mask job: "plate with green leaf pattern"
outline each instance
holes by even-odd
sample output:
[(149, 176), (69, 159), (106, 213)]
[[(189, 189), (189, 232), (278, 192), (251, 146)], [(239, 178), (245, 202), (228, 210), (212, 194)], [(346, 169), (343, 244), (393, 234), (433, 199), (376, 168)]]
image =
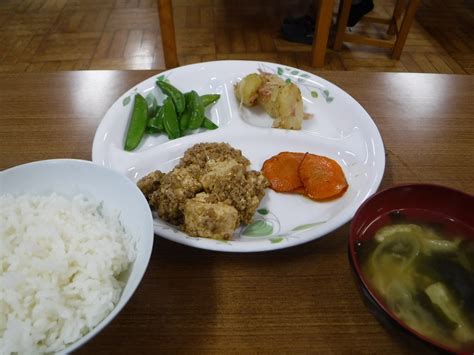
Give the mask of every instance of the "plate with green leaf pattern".
[[(273, 63), (246, 61), (218, 61), (183, 66), (153, 76), (136, 85), (121, 96), (107, 111), (96, 132), (93, 145), (93, 161), (121, 172), (135, 182), (152, 171), (157, 170), (165, 172), (172, 170), (187, 149), (200, 142), (225, 142), (238, 149), (251, 161), (251, 170), (261, 170), (264, 161), (282, 151), (305, 152), (326, 156), (337, 161), (344, 171), (349, 188), (341, 198), (324, 202), (318, 202), (297, 194), (284, 194), (268, 189), (249, 225), (242, 225), (236, 230), (232, 240), (224, 241), (189, 236), (174, 226), (163, 221), (155, 214), (155, 233), (160, 236), (192, 247), (229, 252), (252, 252), (279, 249), (301, 244), (321, 237), (333, 231), (350, 220), (361, 203), (377, 190), (383, 175), (385, 164), (385, 152), (381, 136), (375, 124), (363, 107), (342, 89), (319, 77), (299, 69)], [(219, 101), (207, 110), (207, 115), (219, 128), (211, 131), (199, 129), (188, 135), (172, 140), (163, 135), (147, 135), (133, 152), (123, 150), (125, 136), (133, 105), (133, 95), (140, 92), (144, 97), (154, 95), (160, 103), (165, 97), (156, 86), (156, 80), (167, 81), (183, 92), (194, 90), (201, 95), (212, 93), (221, 94)], [(298, 85), (303, 96), (304, 110), (313, 117), (304, 121), (302, 129), (298, 131), (272, 128), (272, 119), (262, 110), (243, 108), (234, 95), (234, 85), (249, 73), (262, 72), (275, 74)]]

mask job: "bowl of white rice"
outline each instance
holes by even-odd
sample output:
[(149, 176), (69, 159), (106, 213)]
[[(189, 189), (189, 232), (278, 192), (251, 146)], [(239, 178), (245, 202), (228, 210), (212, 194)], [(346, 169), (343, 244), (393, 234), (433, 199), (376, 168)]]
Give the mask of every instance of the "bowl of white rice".
[(153, 220), (148, 203), (141, 192), (131, 180), (116, 172), (88, 161), (64, 159), (35, 162), (19, 166), (0, 172), (0, 354), (70, 353), (88, 341), (105, 327), (120, 311), (130, 299), (140, 282), (147, 268), (153, 245)]

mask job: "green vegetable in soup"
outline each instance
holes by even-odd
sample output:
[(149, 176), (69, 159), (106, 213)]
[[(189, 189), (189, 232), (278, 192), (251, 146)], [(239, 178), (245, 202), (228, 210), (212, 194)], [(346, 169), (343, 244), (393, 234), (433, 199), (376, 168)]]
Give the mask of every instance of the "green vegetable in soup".
[(474, 328), (468, 323), (459, 306), (459, 304), (449, 291), (446, 286), (439, 282), (437, 282), (425, 289), (426, 294), (428, 295), (433, 304), (437, 305), (448, 319), (456, 324), (455, 333), (454, 332), (455, 337), (461, 341), (474, 341)]
[(427, 228), (422, 236), (422, 246), (426, 254), (430, 254), (434, 252), (452, 252), (456, 251), (460, 243), (460, 239), (454, 240), (446, 240), (433, 231), (428, 229)]
[(385, 270), (395, 269), (400, 271), (409, 267), (419, 253), (420, 251), (420, 243), (418, 238), (413, 236), (413, 234), (416, 230), (411, 230), (403, 227), (399, 229), (394, 225), (389, 234), (385, 236), (375, 250), (372, 259), (379, 267)]
[(440, 281), (431, 285), (425, 289), (426, 294), (428, 295), (432, 303), (436, 305), (443, 311), (444, 315), (448, 318), (453, 322), (459, 325), (464, 324), (460, 310), (455, 300), (450, 293), (446, 287)]
[(395, 280), (388, 285), (387, 294), (387, 303), (391, 310), (401, 319), (413, 328), (420, 330), (431, 336), (435, 336), (439, 333), (434, 315), (424, 307), (417, 296), (413, 283), (409, 280)]
[(421, 227), (417, 225), (413, 224), (397, 224), (395, 225), (388, 225), (383, 227), (379, 229), (374, 237), (376, 241), (380, 242), (384, 242), (385, 238), (389, 237), (395, 234), (403, 233), (412, 235), (413, 234), (417, 235), (421, 233)]
[(381, 297), (394, 314), (412, 328), (421, 333), (455, 349), (474, 345), (474, 264), (472, 260), (474, 241), (451, 236), (446, 234), (443, 228), (413, 223), (400, 223), (385, 226), (377, 230), (372, 241), (363, 242), (359, 253), (364, 272), (373, 288)]

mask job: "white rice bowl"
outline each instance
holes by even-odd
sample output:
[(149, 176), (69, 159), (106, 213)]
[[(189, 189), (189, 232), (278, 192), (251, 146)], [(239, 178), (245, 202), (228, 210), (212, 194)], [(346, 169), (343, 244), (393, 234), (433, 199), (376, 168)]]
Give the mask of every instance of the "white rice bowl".
[[(25, 354), (63, 351), (69, 352), (81, 345), (104, 327), (128, 301), (143, 275), (150, 256), (153, 236), (152, 218), (146, 201), (134, 184), (126, 178), (105, 168), (86, 162), (70, 160), (56, 160), (29, 164), (1, 172), (0, 219), (0, 354), (20, 353)], [(133, 222), (139, 212), (144, 213), (139, 221)]]

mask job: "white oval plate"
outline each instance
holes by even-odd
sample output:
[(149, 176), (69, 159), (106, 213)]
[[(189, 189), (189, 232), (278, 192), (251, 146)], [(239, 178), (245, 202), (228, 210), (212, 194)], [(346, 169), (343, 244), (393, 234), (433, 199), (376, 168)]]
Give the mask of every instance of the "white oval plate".
[[(107, 111), (96, 132), (93, 145), (93, 161), (121, 172), (135, 182), (153, 170), (169, 171), (176, 165), (186, 149), (200, 142), (226, 142), (238, 149), (252, 162), (251, 169), (260, 170), (265, 160), (282, 151), (309, 152), (330, 157), (341, 165), (349, 185), (347, 192), (341, 198), (327, 202), (316, 202), (299, 195), (277, 193), (269, 189), (262, 201), (251, 225), (238, 228), (232, 241), (219, 241), (210, 239), (191, 237), (155, 216), (154, 230), (156, 234), (179, 243), (203, 249), (234, 252), (254, 252), (284, 248), (314, 240), (331, 232), (350, 220), (363, 201), (377, 190), (383, 175), (385, 164), (385, 153), (380, 133), (368, 113), (350, 96), (338, 87), (321, 78), (298, 69), (272, 63), (245, 61), (218, 61), (184, 66), (161, 73), (140, 83), (121, 96)], [(133, 93), (139, 92), (145, 96), (151, 92), (161, 102), (163, 95), (154, 83), (158, 80), (168, 80), (183, 92), (195, 90), (200, 94), (221, 93), (221, 99), (206, 113), (220, 128), (216, 130), (200, 132), (170, 141), (163, 135), (146, 137), (134, 152), (123, 151), (125, 133), (131, 113)], [(233, 91), (233, 85), (247, 74), (259, 71), (271, 72), (298, 84), (303, 95), (305, 112), (313, 114), (314, 118), (304, 121), (302, 131), (294, 131), (271, 128), (272, 119), (260, 110), (240, 108)]]

